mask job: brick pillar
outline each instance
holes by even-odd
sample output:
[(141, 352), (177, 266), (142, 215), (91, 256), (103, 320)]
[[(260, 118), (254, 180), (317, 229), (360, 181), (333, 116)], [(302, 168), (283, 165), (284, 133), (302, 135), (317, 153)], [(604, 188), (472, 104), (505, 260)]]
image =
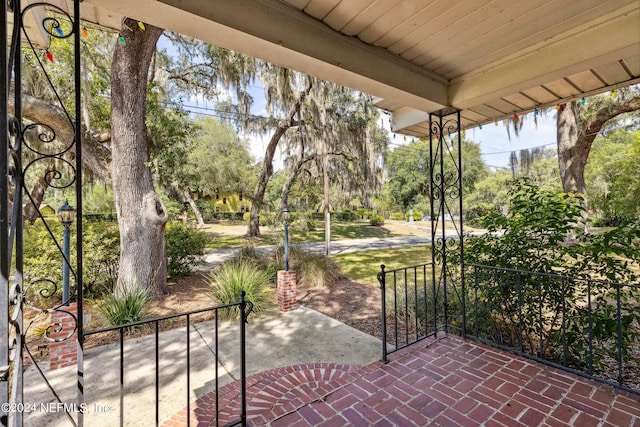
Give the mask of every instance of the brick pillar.
[(285, 312), (297, 309), (296, 281), (296, 275), (295, 271), (288, 271), (280, 270), (277, 274), (277, 292), (278, 308), (280, 312)]
[[(64, 367), (77, 364), (77, 350), (78, 350), (76, 322), (73, 317), (66, 313), (61, 311), (55, 311), (51, 313), (51, 319), (50, 338), (55, 339), (63, 339), (72, 331), (76, 329), (72, 336), (63, 341), (57, 342), (52, 342), (49, 344), (50, 364), (50, 370), (53, 370)], [(61, 307), (61, 309), (73, 314), (77, 317), (77, 303), (73, 302), (68, 306)]]

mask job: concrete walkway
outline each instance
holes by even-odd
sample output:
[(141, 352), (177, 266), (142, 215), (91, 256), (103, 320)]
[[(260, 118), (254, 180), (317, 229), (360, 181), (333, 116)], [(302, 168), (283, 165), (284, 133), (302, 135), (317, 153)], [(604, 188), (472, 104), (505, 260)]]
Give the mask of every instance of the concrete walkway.
[[(296, 310), (285, 313), (271, 312), (260, 316), (252, 315), (246, 328), (247, 374), (251, 375), (288, 366), (313, 363), (333, 363), (361, 366), (368, 365), (381, 357), (381, 341), (313, 310), (301, 306)], [(215, 324), (210, 321), (191, 325), (189, 330), (190, 350), (187, 358), (186, 327), (159, 333), (158, 337), (159, 359), (159, 422), (167, 419), (197, 399), (215, 390)], [(85, 350), (85, 399), (87, 409), (84, 420), (84, 426), (119, 426), (120, 410), (120, 351), (118, 343)], [(155, 334), (125, 341), (124, 350), (124, 397), (123, 402), (124, 426), (147, 426), (155, 424)], [(66, 426), (71, 425), (62, 408), (52, 407), (42, 411), (39, 402), (56, 402), (35, 368), (31, 365), (25, 373), (25, 385), (24, 402), (38, 402), (36, 409), (25, 418), (25, 426)], [(239, 328), (237, 322), (220, 322), (218, 334), (219, 341), (218, 356), (219, 388), (240, 378), (239, 351)], [(77, 402), (76, 367), (70, 367), (44, 373), (64, 403)], [(190, 384), (187, 389), (187, 367)]]

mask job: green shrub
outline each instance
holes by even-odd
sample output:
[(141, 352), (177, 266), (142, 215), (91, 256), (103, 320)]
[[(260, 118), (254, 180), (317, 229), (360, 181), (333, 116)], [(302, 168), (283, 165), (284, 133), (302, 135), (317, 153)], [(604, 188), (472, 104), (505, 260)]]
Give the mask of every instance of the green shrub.
[(173, 279), (182, 277), (190, 273), (193, 267), (202, 263), (201, 257), (204, 255), (204, 251), (209, 241), (209, 236), (204, 232), (186, 226), (181, 223), (172, 223), (167, 226), (166, 233), (167, 271), (167, 276)]
[[(638, 282), (637, 272), (640, 261), (640, 228), (637, 224), (624, 226), (598, 235), (586, 234), (580, 225), (583, 220), (583, 197), (576, 195), (544, 191), (523, 181), (516, 183), (510, 192), (510, 208), (508, 217), (494, 214), (484, 218), (483, 223), (489, 233), (469, 239), (465, 246), (465, 263), (485, 265), (547, 274), (543, 276), (523, 274), (517, 276), (512, 272), (501, 270), (484, 273), (475, 278), (481, 306), (474, 308), (468, 317), (477, 320), (476, 324), (483, 333), (512, 346), (518, 342), (520, 331), (523, 336), (523, 346), (530, 354), (559, 361), (566, 357), (570, 366), (579, 369), (586, 369), (591, 356), (595, 367), (603, 368), (608, 357), (616, 358), (616, 346), (612, 341), (618, 334), (618, 323), (615, 317), (620, 317), (622, 332), (620, 342), (625, 358), (640, 341), (640, 331), (632, 325), (640, 323), (640, 305), (625, 303), (640, 299), (640, 292), (631, 286), (614, 286), (591, 279), (604, 279), (614, 282), (632, 284)], [(567, 281), (548, 274), (559, 274), (580, 279)], [(615, 307), (619, 292), (623, 307)], [(564, 341), (571, 344), (563, 355)], [(584, 303), (589, 300), (593, 302), (590, 310)], [(590, 341), (593, 347), (593, 355), (589, 353)]]
[(250, 212), (245, 212), (242, 217), (243, 221), (248, 224), (250, 220)]
[(120, 246), (119, 231), (116, 223), (97, 222), (95, 223), (85, 223), (83, 230), (83, 247), (84, 257), (83, 261), (84, 271), (84, 292), (86, 297), (100, 297), (112, 293), (117, 281), (120, 250)]
[[(51, 233), (47, 229), (42, 221), (38, 220), (32, 225), (26, 225), (24, 231), (24, 262), (25, 282), (35, 284), (29, 290), (29, 296), (33, 303), (44, 303), (46, 298), (42, 298), (42, 292), (46, 295), (53, 291), (53, 284), (57, 284), (56, 295), (61, 294), (63, 255), (56, 245), (56, 240), (62, 249), (63, 226), (55, 219), (46, 221)], [(86, 297), (98, 297), (112, 292), (116, 280), (119, 256), (119, 233), (117, 224), (110, 222), (85, 222), (83, 232), (83, 243), (84, 291)], [(76, 257), (76, 227), (72, 225), (71, 230), (70, 259), (72, 268), (70, 278), (72, 288), (75, 283), (73, 276)]]
[(384, 217), (380, 215), (376, 214), (371, 214), (369, 218), (370, 224), (370, 225), (375, 226), (385, 225), (384, 224)]
[(354, 221), (358, 218), (356, 214), (350, 210), (348, 209), (344, 209), (343, 211), (334, 213), (333, 216), (334, 219), (340, 221), (344, 221), (348, 222), (350, 221)]
[[(110, 325), (117, 326), (145, 320), (151, 318), (151, 312), (144, 308), (150, 299), (147, 293), (144, 289), (137, 288), (137, 289), (125, 292), (121, 295), (116, 296), (114, 295), (109, 296), (103, 303), (97, 306), (98, 311), (104, 316)], [(130, 330), (134, 328), (126, 328)]]
[(361, 219), (368, 218), (368, 216), (370, 212), (367, 210), (363, 208), (362, 208), (357, 211), (357, 214), (360, 220)]
[(215, 208), (212, 203), (204, 199), (199, 199), (194, 202), (200, 211), (205, 221), (210, 221), (214, 219), (215, 212)]
[(404, 219), (404, 215), (403, 214), (399, 212), (394, 212), (396, 213), (392, 213), (390, 219), (393, 220), (402, 220)]
[[(246, 292), (245, 299), (253, 304), (253, 310), (260, 313), (265, 307), (269, 299), (267, 294), (269, 282), (267, 274), (259, 269), (253, 264), (239, 260), (235, 260), (225, 263), (211, 273), (210, 278), (210, 284), (211, 294), (216, 301), (220, 304), (231, 304), (239, 301), (240, 290)], [(226, 313), (229, 318), (236, 319), (239, 317), (240, 313), (239, 307), (235, 306), (228, 309)]]

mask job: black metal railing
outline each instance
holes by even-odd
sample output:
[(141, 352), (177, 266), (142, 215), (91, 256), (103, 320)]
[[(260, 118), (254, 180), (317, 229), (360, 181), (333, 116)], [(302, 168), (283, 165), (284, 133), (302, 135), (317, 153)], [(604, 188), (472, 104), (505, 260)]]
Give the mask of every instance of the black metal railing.
[(446, 282), (447, 292), (439, 288), (431, 273), (431, 263), (386, 271), (384, 265), (378, 275), (382, 293), (382, 361), (387, 363), (387, 355), (443, 331), (456, 334), (625, 390), (640, 393), (640, 298), (640, 284), (624, 284), (602, 280), (479, 265), (465, 265), (463, 274), (451, 274)]
[(640, 393), (640, 383), (630, 372), (640, 371), (640, 285), (618, 283), (590, 278), (584, 278), (479, 265), (465, 265), (466, 279), (459, 294), (464, 299), (455, 303), (455, 307), (467, 307), (454, 318), (463, 319), (459, 325), (451, 325), (466, 337), (504, 349), (525, 357), (581, 375), (626, 390)]
[[(225, 424), (225, 426), (246, 425), (246, 381), (245, 324), (253, 306), (251, 302), (245, 300), (245, 294), (243, 290), (239, 302), (176, 314), (85, 332), (84, 338), (95, 337), (106, 334), (118, 334), (117, 354), (119, 397), (119, 422), (121, 426), (127, 424), (126, 418), (129, 411), (125, 411), (125, 400), (128, 396), (133, 399), (142, 399), (139, 393), (142, 388), (148, 386), (149, 376), (153, 376), (154, 424), (147, 418), (143, 422), (158, 426), (162, 422), (160, 409), (163, 401), (160, 395), (163, 376), (170, 376), (173, 381), (178, 375), (182, 375), (186, 384), (184, 402), (187, 409), (186, 420), (187, 426), (191, 425), (192, 408), (192, 345), (191, 334), (195, 316), (209, 314), (213, 319), (212, 325), (213, 340), (206, 350), (206, 358), (210, 355), (211, 359), (205, 364), (212, 370), (215, 414), (214, 426), (218, 426), (220, 418), (220, 374), (219, 370), (221, 345), (220, 320), (223, 315), (231, 311), (239, 311), (239, 360), (225, 363), (237, 363), (239, 367), (240, 392), (238, 405), (240, 409), (239, 417)], [(183, 360), (183, 356), (178, 360), (170, 355), (166, 358), (170, 364), (162, 363), (162, 354), (165, 349), (160, 344), (160, 335), (161, 324), (166, 323), (184, 322), (184, 360), (186, 364), (183, 370), (175, 365)], [(142, 338), (131, 340), (125, 340), (125, 333), (138, 328), (147, 328), (153, 331), (149, 339), (143, 342)], [(95, 395), (90, 397), (94, 403), (86, 403), (83, 398), (79, 403), (90, 412), (99, 412), (104, 405), (103, 396)], [(178, 401), (181, 397), (169, 391), (167, 399)], [(100, 377), (110, 376), (105, 366), (101, 366)], [(165, 344), (173, 346), (172, 353), (179, 351), (175, 349), (176, 341), (173, 339)], [(85, 351), (85, 364), (91, 364), (91, 356)], [(136, 341), (141, 347), (138, 351), (130, 341)], [(109, 404), (107, 408), (109, 412), (114, 412), (113, 404)], [(143, 360), (151, 353), (154, 361)], [(135, 369), (143, 367), (135, 373), (129, 372), (128, 368)], [(125, 355), (125, 345), (130, 345), (130, 351)], [(152, 353), (148, 348), (149, 340), (153, 346)], [(134, 405), (137, 411), (141, 409), (142, 405)], [(204, 369), (201, 362), (197, 369)], [(128, 372), (131, 376), (127, 387)], [(196, 409), (194, 417), (200, 416)]]
[(387, 362), (387, 355), (428, 337), (435, 335), (442, 320), (438, 313), (437, 307), (438, 303), (437, 287), (432, 279), (431, 264), (423, 264), (392, 270), (385, 270), (385, 266), (381, 265), (381, 270), (377, 276), (381, 289), (382, 319), (382, 362)]

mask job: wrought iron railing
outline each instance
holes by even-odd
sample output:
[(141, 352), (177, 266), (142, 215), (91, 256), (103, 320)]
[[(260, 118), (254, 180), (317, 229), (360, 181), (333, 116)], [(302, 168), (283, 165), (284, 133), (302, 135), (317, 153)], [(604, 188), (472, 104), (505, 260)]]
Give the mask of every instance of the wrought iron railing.
[[(148, 408), (148, 395), (152, 392), (147, 389), (147, 397), (143, 398), (140, 390), (147, 385), (149, 378), (145, 378), (145, 373), (153, 376), (153, 396), (150, 400), (154, 402), (153, 422), (147, 418), (142, 421), (149, 425), (159, 425), (164, 421), (161, 417), (161, 386), (167, 366), (162, 366), (162, 352), (160, 334), (161, 324), (168, 323), (184, 322), (184, 358), (169, 357), (172, 366), (184, 361), (186, 365), (183, 372), (178, 369), (172, 369), (170, 375), (173, 382), (181, 374), (184, 379), (184, 396), (178, 396), (173, 388), (168, 391), (168, 400), (178, 401), (182, 398), (187, 409), (186, 420), (187, 426), (191, 425), (192, 415), (197, 419), (199, 415), (196, 409), (193, 414), (191, 408), (193, 387), (191, 383), (192, 371), (193, 344), (191, 338), (194, 316), (208, 314), (213, 315), (213, 325), (207, 329), (213, 333), (213, 340), (206, 353), (213, 355), (207, 365), (211, 370), (214, 396), (215, 418), (212, 425), (219, 426), (221, 404), (220, 387), (221, 376), (220, 367), (223, 362), (220, 357), (221, 345), (220, 318), (225, 312), (236, 310), (240, 312), (238, 329), (239, 337), (239, 361), (226, 360), (226, 364), (233, 363), (238, 365), (240, 373), (239, 418), (224, 425), (229, 426), (239, 425), (246, 426), (246, 348), (245, 324), (253, 306), (251, 302), (245, 301), (245, 293), (241, 292), (240, 302), (176, 314), (85, 332), (84, 338), (103, 336), (107, 334), (117, 334), (118, 382), (118, 412), (119, 425), (125, 425), (132, 421), (127, 419), (129, 411), (125, 410), (125, 399), (130, 398), (142, 401), (146, 403), (133, 405), (137, 412)], [(153, 361), (144, 361), (145, 369), (140, 369), (136, 372), (130, 372), (141, 366), (133, 366), (144, 356), (140, 353), (126, 355), (125, 348), (129, 343), (124, 334), (134, 328), (147, 328), (153, 331), (150, 337)], [(89, 413), (98, 411), (105, 406), (104, 396), (93, 395), (90, 402), (79, 402)], [(85, 352), (85, 364), (91, 365), (91, 352)], [(171, 353), (175, 353), (177, 344), (174, 340), (169, 343), (172, 347)], [(107, 377), (111, 375), (102, 367), (100, 376)], [(114, 405), (110, 404), (106, 406), (111, 413), (115, 411)], [(94, 421), (103, 424), (107, 420), (103, 417)], [(114, 425), (114, 419), (107, 424)], [(140, 414), (136, 414), (139, 422)]]
[(618, 283), (601, 280), (478, 265), (464, 265), (465, 274), (449, 275), (446, 293), (431, 280), (431, 263), (386, 271), (383, 265), (378, 277), (382, 292), (382, 327), (383, 341), (382, 361), (386, 363), (388, 354), (443, 331), (452, 333), (506, 350), (525, 357), (631, 392), (640, 394), (640, 285)]
[(584, 278), (479, 265), (466, 265), (467, 274), (466, 287), (462, 293), (466, 300), (466, 313), (459, 313), (464, 320), (458, 328), (466, 337), (496, 346), (526, 357), (626, 390), (640, 393), (640, 345), (640, 285), (618, 283), (590, 278)]
[(409, 345), (436, 334), (438, 329), (438, 325), (443, 322), (442, 311), (437, 310), (437, 288), (435, 283), (432, 279), (431, 264), (423, 264), (392, 270), (385, 270), (385, 266), (381, 265), (381, 271), (377, 275), (381, 290), (382, 316), (382, 361), (386, 363), (388, 355)]

